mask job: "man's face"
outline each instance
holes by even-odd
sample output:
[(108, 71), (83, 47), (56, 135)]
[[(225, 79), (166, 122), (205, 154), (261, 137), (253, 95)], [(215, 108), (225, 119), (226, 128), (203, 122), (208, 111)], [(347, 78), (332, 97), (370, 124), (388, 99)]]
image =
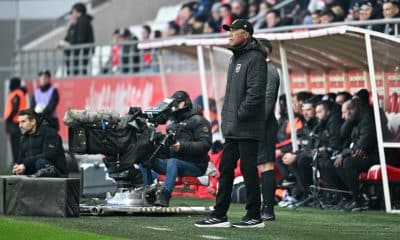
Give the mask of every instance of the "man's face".
[(142, 28), (141, 31), (142, 40), (146, 40), (149, 39), (150, 35), (148, 31), (146, 30), (148, 29)]
[(318, 105), (316, 108), (316, 118), (317, 118), (319, 122), (321, 122), (327, 119), (328, 113), (328, 112), (323, 105)]
[(230, 47), (236, 47), (241, 45), (247, 41), (249, 39), (250, 35), (248, 32), (242, 29), (233, 29), (231, 28), (229, 32), (229, 43)]
[(43, 86), (49, 83), (50, 79), (50, 77), (45, 74), (43, 74), (39, 76), (39, 85), (42, 86)]
[(343, 95), (337, 95), (335, 101), (337, 104), (342, 105), (345, 101), (345, 96)]
[(312, 24), (319, 24), (320, 22), (320, 18), (319, 14), (314, 13), (310, 16), (312, 16)]
[(371, 17), (372, 13), (372, 7), (371, 7), (367, 5), (363, 5), (362, 7), (361, 5), (360, 12), (359, 16), (360, 20), (367, 20)]
[(279, 24), (280, 18), (275, 15), (275, 13), (271, 12), (266, 15), (266, 21), (268, 28), (274, 27), (278, 22)]
[(238, 15), (240, 15), (243, 11), (243, 7), (239, 2), (235, 1), (234, 2), (233, 1), (231, 5), (232, 9), (232, 13)]
[(359, 112), (358, 108), (355, 106), (350, 106), (348, 112), (349, 110), (349, 120), (354, 121), (358, 118)]
[(348, 106), (348, 103), (344, 103), (342, 106), (341, 111), (342, 115), (341, 113), (342, 119), (346, 120), (350, 120), (350, 114)]
[(300, 113), (298, 114), (302, 113), (302, 106), (303, 102), (297, 99), (296, 94), (293, 98), (293, 109), (295, 113)]
[(384, 3), (382, 9), (383, 7), (383, 12), (384, 18), (392, 18), (397, 14), (399, 13), (399, 9), (396, 5), (389, 2), (388, 3)]
[(333, 17), (329, 15), (325, 14), (327, 15), (322, 15), (320, 18), (320, 23), (324, 24), (331, 23), (333, 21)]
[(314, 118), (315, 116), (315, 110), (312, 104), (308, 103), (302, 105), (302, 113), (304, 118), (307, 122)]
[(35, 119), (29, 120), (28, 116), (26, 115), (22, 115), (18, 117), (19, 125), (20, 130), (23, 135), (31, 133), (36, 127), (36, 121)]

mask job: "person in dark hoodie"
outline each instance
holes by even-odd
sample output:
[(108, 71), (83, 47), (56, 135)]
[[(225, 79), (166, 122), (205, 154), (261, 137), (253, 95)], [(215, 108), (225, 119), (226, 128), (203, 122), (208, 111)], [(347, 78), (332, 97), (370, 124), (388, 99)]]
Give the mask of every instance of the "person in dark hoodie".
[(9, 93), (7, 96), (6, 103), (4, 111), (4, 117), (6, 124), (6, 129), (7, 135), (8, 133), (10, 137), (11, 147), (12, 151), (13, 163), (16, 163), (18, 156), (19, 147), (21, 134), (18, 125), (18, 113), (23, 109), (27, 109), (27, 101), (25, 95), (25, 89), (21, 87), (21, 82), (20, 78), (15, 77), (10, 80), (9, 89)]
[(265, 102), (266, 84), (268, 76), (268, 69), (266, 59), (268, 54), (265, 47), (253, 37), (253, 27), (247, 20), (237, 19), (229, 25), (223, 25), (224, 30), (229, 31), (229, 45), (233, 55), (230, 60), (227, 77), (227, 82), (221, 121), (222, 132), (225, 139), (222, 156), (219, 168), (220, 174), (215, 210), (205, 219), (195, 223), (195, 227), (231, 227), (227, 217), (227, 212), (230, 205), (234, 174), (238, 159), (240, 158), (240, 169), (243, 174), (247, 198), (246, 206), (247, 214), (237, 223), (231, 225), (238, 228), (244, 228), (265, 227), (264, 223), (261, 219), (260, 212), (261, 203), (260, 194), (260, 183), (257, 169), (258, 143), (264, 139), (265, 121)]
[(20, 111), (18, 115), (19, 127), (22, 135), (20, 145), (18, 160), (13, 167), (12, 173), (16, 175), (32, 175), (35, 177), (66, 177), (68, 174), (65, 155), (61, 138), (57, 133), (57, 131), (46, 124), (44, 124), (45, 120), (40, 121), (35, 112), (31, 109), (25, 109)]
[[(73, 26), (73, 31), (72, 36), (68, 36), (69, 45), (88, 44), (94, 43), (94, 39), (93, 28), (91, 22), (93, 17), (87, 14), (86, 6), (82, 3), (77, 3), (72, 6), (71, 17), (76, 20)], [(72, 50), (73, 54), (73, 59), (72, 66), (70, 70), (72, 75), (87, 75), (87, 66), (89, 62), (91, 55), (93, 51), (93, 47), (82, 47), (84, 48), (76, 49)]]
[(155, 203), (156, 206), (168, 207), (177, 176), (192, 176), (197, 177), (205, 174), (208, 164), (209, 159), (208, 152), (212, 146), (211, 126), (207, 119), (203, 118), (200, 106), (193, 105), (189, 96), (185, 91), (177, 91), (171, 96), (178, 101), (178, 108), (171, 114), (170, 122), (167, 126), (167, 132), (171, 132), (175, 133), (175, 141), (170, 147), (169, 155), (168, 159), (154, 159), (152, 165), (153, 170), (158, 173), (166, 175), (164, 186), (159, 197)]

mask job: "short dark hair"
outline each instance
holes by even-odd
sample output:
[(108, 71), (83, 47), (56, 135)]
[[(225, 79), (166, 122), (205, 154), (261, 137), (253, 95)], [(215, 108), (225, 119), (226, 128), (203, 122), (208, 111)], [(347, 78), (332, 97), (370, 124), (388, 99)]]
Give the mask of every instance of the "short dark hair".
[(280, 18), (280, 12), (277, 10), (276, 10), (270, 9), (272, 10), (268, 10), (266, 14), (267, 15), (271, 13), (274, 13), (275, 16), (279, 18)]
[(18, 114), (18, 116), (25, 116), (25, 115), (27, 116), (29, 120), (31, 120), (35, 119), (37, 121), (38, 119), (37, 114), (31, 109), (23, 109), (25, 110), (21, 110)]
[(51, 77), (51, 72), (48, 70), (41, 70), (43, 71), (39, 71), (38, 75), (39, 77), (43, 75), (48, 76), (46, 77)]
[(75, 3), (72, 7), (72, 9), (73, 9), (82, 14), (86, 14), (87, 12), (87, 11), (86, 7), (84, 3), (78, 2), (79, 3)]
[(321, 100), (323, 101), (319, 101), (316, 105), (317, 106), (321, 105), (326, 111), (331, 111), (333, 104), (331, 101), (327, 100)]
[(151, 32), (151, 27), (148, 25), (142, 25), (142, 28), (146, 30), (149, 35)]
[(337, 95), (338, 96), (342, 96), (346, 99), (344, 100), (347, 101), (351, 99), (353, 97), (349, 92), (345, 91), (340, 91), (342, 92), (338, 92)]

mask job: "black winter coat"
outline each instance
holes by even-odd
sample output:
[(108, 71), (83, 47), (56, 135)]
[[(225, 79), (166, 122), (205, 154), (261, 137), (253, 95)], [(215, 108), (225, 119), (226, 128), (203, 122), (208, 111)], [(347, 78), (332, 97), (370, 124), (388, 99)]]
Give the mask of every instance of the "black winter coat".
[(63, 176), (68, 174), (64, 149), (63, 149), (61, 137), (57, 134), (57, 130), (43, 123), (39, 125), (35, 132), (32, 134), (26, 134), (21, 137), (20, 149), (18, 161), (19, 164), (23, 163), (26, 168), (24, 175), (29, 175), (34, 174), (36, 169), (35, 166), (36, 160), (41, 159), (45, 159), (53, 163), (56, 168)]
[(266, 61), (267, 53), (264, 46), (257, 40), (253, 38), (249, 42), (242, 46), (231, 49), (233, 53), (228, 70), (228, 76), (224, 101), (222, 112), (222, 119), (221, 124), (222, 132), (225, 138), (240, 139), (246, 139), (263, 140), (264, 136), (265, 120), (265, 97), (267, 77), (267, 63)]
[(209, 159), (208, 152), (210, 150), (212, 143), (211, 126), (209, 122), (201, 115), (201, 111), (200, 106), (194, 105), (192, 109), (187, 112), (182, 114), (180, 118), (171, 122), (167, 127), (167, 131), (171, 130), (175, 132), (175, 136), (176, 140), (180, 142), (180, 148), (178, 152), (170, 151), (170, 157), (172, 157), (191, 162), (195, 164), (205, 173), (207, 168)]
[(351, 134), (352, 146), (352, 150), (360, 150), (364, 151), (368, 155), (378, 155), (378, 149), (376, 133), (376, 129), (374, 117), (373, 112), (371, 107), (364, 107), (361, 111), (360, 121), (356, 122)]

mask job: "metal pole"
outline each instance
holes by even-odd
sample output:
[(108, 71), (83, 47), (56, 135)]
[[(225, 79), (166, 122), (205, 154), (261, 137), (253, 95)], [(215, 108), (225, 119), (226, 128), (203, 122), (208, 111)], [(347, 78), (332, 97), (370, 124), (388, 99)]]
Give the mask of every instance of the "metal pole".
[(375, 121), (377, 138), (379, 155), (382, 177), (382, 181), (384, 193), (386, 212), (391, 212), (391, 207), (390, 196), (387, 173), (386, 162), (384, 151), (382, 129), (380, 115), (378, 96), (375, 74), (371, 38), (369, 34), (365, 34), (365, 39), (367, 56), (369, 72), (370, 82), (372, 92), (373, 102), (373, 106)]
[(297, 151), (298, 150), (297, 139), (297, 134), (295, 125), (294, 114), (292, 103), (291, 89), (290, 84), (289, 74), (288, 67), (286, 52), (283, 41), (279, 41), (279, 46), (281, 62), (283, 79), (285, 89), (285, 93), (286, 97), (288, 114), (291, 132), (292, 146), (293, 152)]
[(20, 45), (21, 27), (21, 22), (19, 10), (19, 0), (16, 0), (16, 10), (15, 27), (15, 49), (16, 53), (18, 53), (20, 49)]
[(168, 90), (166, 80), (166, 73), (165, 69), (164, 60), (163, 56), (164, 56), (163, 52), (163, 48), (162, 50), (161, 48), (157, 51), (160, 70), (161, 81), (162, 85), (162, 89), (164, 98), (168, 96)]
[(204, 58), (203, 47), (199, 45), (197, 47), (197, 52), (199, 68), (200, 80), (202, 93), (204, 112), (205, 118), (210, 121), (210, 117), (209, 106), (208, 96), (206, 84), (206, 76)]
[(214, 50), (212, 46), (210, 46), (209, 53), (210, 62), (211, 68), (211, 73), (212, 81), (214, 86), (213, 91), (214, 89), (214, 94), (216, 106), (217, 115), (218, 127), (221, 132), (221, 109), (219, 91), (219, 86), (216, 73), (216, 69), (214, 55)]

